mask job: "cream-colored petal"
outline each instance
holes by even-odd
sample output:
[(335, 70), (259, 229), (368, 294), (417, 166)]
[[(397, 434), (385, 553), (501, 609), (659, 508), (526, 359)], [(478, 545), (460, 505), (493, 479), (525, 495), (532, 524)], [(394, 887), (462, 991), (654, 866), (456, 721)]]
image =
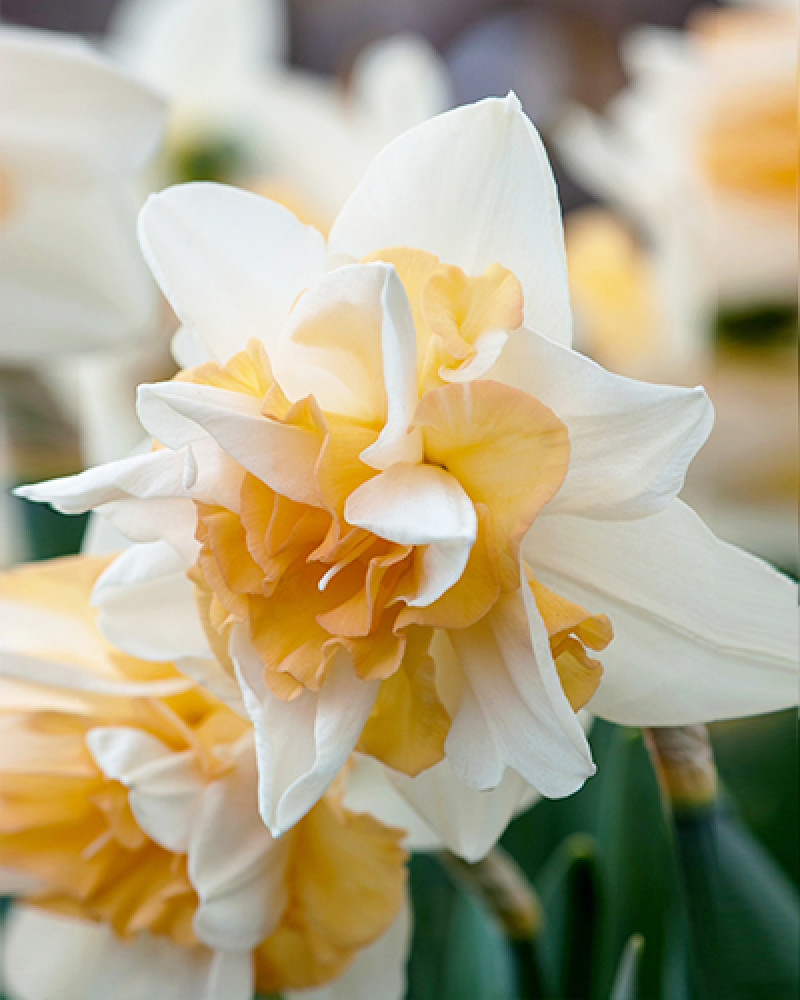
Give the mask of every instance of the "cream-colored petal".
[(238, 749), (235, 769), (206, 788), (197, 814), (189, 845), (189, 876), (201, 900), (194, 919), (194, 931), (202, 942), (217, 950), (248, 951), (267, 938), (280, 921), (287, 904), (286, 866), (290, 848), (290, 838), (273, 839), (260, 817), (258, 809), (258, 782), (252, 737), (247, 737)]
[[(141, 934), (129, 942), (118, 938), (108, 926), (64, 916), (17, 904), (12, 910), (7, 930), (4, 952), (6, 988), (13, 1000), (57, 1000), (65, 996), (79, 997), (83, 1000), (154, 1000), (220, 1000), (206, 993), (211, 961), (209, 952), (194, 953), (176, 946), (164, 938)], [(250, 1000), (250, 994), (229, 994), (229, 1000)]]
[(294, 307), (282, 336), (280, 349), (272, 357), (274, 374), (289, 399), (296, 401), (311, 393), (323, 410), (370, 422), (379, 428), (389, 419), (388, 438), (398, 439), (410, 419), (411, 395), (416, 393), (416, 337), (405, 292), (392, 266), (382, 263), (338, 267), (301, 296)]
[(92, 603), (98, 610), (98, 627), (120, 649), (134, 656), (149, 660), (171, 661), (185, 657), (210, 657), (211, 653), (197, 613), (193, 587), (186, 575), (188, 567), (167, 543), (159, 541), (132, 546), (117, 557), (99, 578), (92, 595)]
[(339, 214), (330, 234), (330, 249), (360, 258), (383, 247), (408, 246), (428, 251), (472, 275), (481, 274), (490, 263), (498, 262), (518, 276), (524, 290), (526, 324), (560, 343), (570, 343), (571, 328), (561, 216), (554, 181), (541, 140), (513, 94), (504, 99), (492, 98), (442, 114), (402, 134), (379, 154)]
[(581, 355), (523, 328), (510, 336), (507, 346), (488, 375), (525, 391), (549, 407), (568, 427), (571, 455), (566, 481), (548, 506), (547, 513), (559, 512), (612, 519), (627, 519), (651, 514), (667, 505), (680, 491), (688, 465), (707, 438), (713, 423), (713, 407), (703, 389), (656, 385), (615, 375)]
[(305, 691), (289, 702), (278, 699), (263, 683), (263, 663), (253, 649), (244, 631), (240, 627), (233, 630), (231, 650), (246, 709), (254, 726), (259, 773), (259, 799), (261, 816), (274, 836), (279, 837), (307, 813), (340, 771), (355, 746), (377, 695), (380, 682), (359, 680), (345, 656), (333, 664), (319, 692)]
[(139, 231), (143, 252), (156, 278), (181, 321), (193, 329), (214, 359), (225, 361), (255, 337), (262, 341), (270, 354), (296, 296), (323, 274), (325, 249), (322, 236), (312, 227), (303, 226), (289, 210), (247, 191), (210, 183), (194, 183), (176, 186), (149, 198), (140, 215)]
[(123, 62), (131, 66), (169, 96), (172, 103), (180, 108), (188, 102), (192, 108), (209, 101), (212, 108), (233, 93), (250, 78), (256, 79), (266, 71), (268, 65), (283, 60), (286, 54), (288, 28), (285, 5), (281, 0), (122, 0), (113, 10), (108, 29), (110, 50)]
[(142, 167), (156, 151), (164, 125), (165, 107), (159, 95), (139, 78), (129, 74), (74, 35), (30, 31), (4, 26), (0, 35), (0, 92), (3, 96), (4, 162), (72, 182), (82, 177), (96, 181), (98, 175), (113, 176), (130, 174)]
[(144, 730), (122, 726), (96, 726), (87, 733), (86, 742), (96, 764), (109, 780), (122, 782), (129, 790), (129, 804), (138, 825), (149, 837), (169, 851), (183, 853), (188, 849), (190, 834), (197, 819), (205, 781), (199, 764), (191, 751), (176, 753), (160, 740)]
[(462, 673), (464, 689), (445, 747), (456, 776), (477, 790), (498, 786), (507, 767), (511, 767), (546, 797), (560, 797), (576, 791), (595, 770), (585, 735), (562, 690), (551, 654), (547, 634), (526, 581), (522, 580), (520, 591), (503, 597), (485, 619), (470, 628), (448, 632)]
[(604, 677), (589, 706), (592, 713), (629, 725), (679, 725), (763, 713), (798, 703), (796, 585), (765, 563), (715, 538), (694, 512), (676, 500), (667, 509), (652, 517), (628, 523), (598, 522), (576, 517), (545, 518), (536, 524), (523, 550), (535, 573), (552, 590), (610, 617), (616, 635), (602, 655)]
[(405, 601), (412, 606), (426, 606), (437, 599), (457, 582), (464, 570), (477, 535), (477, 517), (472, 502), (456, 479), (437, 465), (395, 465), (367, 481), (351, 494), (345, 506), (345, 515), (348, 522), (383, 538), (403, 545), (426, 546), (421, 559), (419, 579), (414, 594)]
[[(314, 471), (322, 441), (321, 434), (314, 430), (265, 417), (261, 413), (261, 401), (245, 394), (184, 382), (173, 381), (140, 387), (140, 410), (145, 414), (154, 433), (175, 425), (177, 435), (172, 438), (173, 447), (186, 441), (182, 434), (209, 434), (232, 460), (281, 494), (302, 503), (319, 503), (320, 499), (314, 479)], [(158, 407), (158, 420), (153, 415), (152, 404)]]

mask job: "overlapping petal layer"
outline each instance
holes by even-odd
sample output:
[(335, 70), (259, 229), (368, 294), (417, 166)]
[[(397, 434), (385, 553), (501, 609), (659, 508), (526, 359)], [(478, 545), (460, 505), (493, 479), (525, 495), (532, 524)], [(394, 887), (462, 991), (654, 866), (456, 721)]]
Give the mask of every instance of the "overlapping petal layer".
[[(52, 931), (93, 950), (90, 938), (109, 947), (95, 973), (73, 981), (88, 996), (101, 995), (105, 978), (152, 954), (155, 966), (134, 976), (132, 990), (159, 991), (158, 972), (171, 952), (179, 970), (175, 998), (249, 1000), (254, 990), (316, 987), (341, 975), (353, 957), (391, 927), (403, 905), (404, 853), (397, 843), (402, 833), (341, 806), (341, 788), (330, 792), (281, 840), (272, 839), (259, 814), (253, 734), (248, 722), (164, 663), (141, 662), (114, 650), (96, 631), (88, 592), (106, 561), (79, 557), (21, 568), (0, 578), (0, 614), (18, 623), (14, 636), (0, 641), (0, 685), (4, 710), (0, 719), (0, 866), (35, 877), (36, 887), (28, 901), (45, 911), (99, 923), (107, 930), (93, 932), (80, 923), (55, 923)], [(11, 977), (24, 996), (38, 997), (49, 974), (48, 965), (35, 976), (21, 966), (28, 934), (16, 925), (10, 947)], [(83, 686), (61, 687), (64, 664), (83, 675)], [(19, 669), (20, 656), (29, 656), (42, 667), (29, 677)], [(94, 640), (66, 647), (60, 646), (84, 634)], [(68, 962), (61, 973), (69, 984), (73, 975)]]

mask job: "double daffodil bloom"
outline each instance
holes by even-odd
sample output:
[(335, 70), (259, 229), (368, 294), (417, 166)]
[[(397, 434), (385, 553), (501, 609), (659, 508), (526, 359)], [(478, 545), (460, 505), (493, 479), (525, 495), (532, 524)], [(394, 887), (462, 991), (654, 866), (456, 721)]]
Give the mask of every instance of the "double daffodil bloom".
[[(628, 36), (621, 54), (633, 82), (613, 100), (602, 118), (584, 109), (572, 109), (556, 136), (560, 153), (578, 181), (610, 203), (646, 235), (660, 281), (673, 357), (702, 350), (703, 324), (720, 300), (726, 307), (796, 301), (797, 243), (796, 234), (798, 89), (796, 67), (796, 10), (782, 0), (774, 4), (747, 4), (697, 15), (686, 32), (646, 27)], [(692, 308), (699, 314), (694, 329), (685, 322)], [(677, 298), (686, 304), (677, 310), (669, 302)], [(698, 343), (683, 342), (693, 334)]]
[(0, 31), (0, 312), (3, 324), (0, 361), (20, 364), (52, 355), (117, 345), (132, 335), (148, 332), (155, 316), (156, 291), (136, 245), (132, 227), (142, 200), (139, 187), (143, 172), (158, 148), (165, 119), (161, 99), (139, 80), (120, 70), (79, 40), (44, 32), (3, 27)]
[(208, 359), (169, 382), (140, 387), (138, 415), (155, 442), (151, 453), (23, 491), (67, 511), (98, 509), (135, 542), (102, 575), (94, 592), (101, 627), (124, 651), (148, 659), (170, 659), (232, 704), (242, 700), (255, 730), (262, 816), (274, 834), (289, 829), (316, 802), (355, 748), (404, 776), (396, 788), (427, 801), (426, 821), (439, 823), (429, 797), (434, 773), (465, 789), (462, 837), (484, 819), (477, 792), (494, 788), (504, 804), (531, 785), (547, 797), (577, 790), (595, 768), (576, 710), (631, 724), (672, 725), (773, 710), (797, 701), (792, 584), (759, 561), (718, 541), (677, 497), (689, 462), (710, 431), (713, 411), (704, 390), (644, 384), (611, 374), (570, 349), (570, 314), (561, 222), (555, 186), (541, 142), (513, 96), (459, 108), (406, 132), (379, 155), (339, 214), (327, 242), (281, 207), (251, 194), (209, 184), (175, 187), (151, 199), (140, 217), (141, 244), (157, 279), (183, 324), (182, 343)]
[(272, 837), (259, 817), (253, 733), (249, 723), (167, 664), (139, 661), (116, 650), (97, 632), (88, 594), (106, 559), (77, 557), (19, 568), (0, 577), (0, 885), (21, 894), (9, 921), (4, 962), (5, 986), (13, 1000), (45, 1000), (57, 994), (93, 1000), (251, 1000), (254, 992), (348, 1000), (354, 995), (401, 1000), (408, 937), (402, 833), (343, 806), (344, 777), (279, 841)]

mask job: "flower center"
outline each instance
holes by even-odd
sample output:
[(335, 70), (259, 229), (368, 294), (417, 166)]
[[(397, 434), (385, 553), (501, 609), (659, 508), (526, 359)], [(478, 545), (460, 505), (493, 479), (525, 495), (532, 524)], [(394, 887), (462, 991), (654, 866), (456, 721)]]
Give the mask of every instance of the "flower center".
[[(570, 461), (566, 426), (545, 406), (526, 393), (475, 375), (490, 367), (509, 331), (521, 325), (522, 305), (518, 279), (497, 264), (475, 278), (422, 252), (393, 248), (377, 256), (394, 265), (409, 298), (417, 340), (417, 400), (406, 434), (417, 436), (419, 461), (399, 461), (379, 470), (369, 463), (386, 414), (355, 416), (322, 410), (312, 395), (291, 403), (273, 377), (264, 348), (257, 340), (225, 364), (209, 363), (183, 373), (177, 378), (255, 397), (270, 433), (270, 453), (260, 476), (239, 466), (236, 504), (196, 503), (199, 556), (191, 574), (207, 634), (220, 661), (234, 673), (227, 651), (233, 628), (243, 628), (262, 663), (264, 682), (276, 696), (290, 701), (306, 690), (319, 691), (338, 656), (346, 655), (360, 679), (383, 681), (372, 720), (401, 712), (409, 729), (425, 724), (425, 739), (408, 739), (375, 755), (410, 774), (441, 760), (450, 720), (436, 693), (431, 643), (435, 629), (465, 629), (487, 616), (501, 597), (520, 588), (520, 543), (540, 510), (560, 489)], [(589, 677), (600, 679), (599, 665), (585, 657), (582, 642), (591, 616), (570, 604), (572, 618), (562, 612), (551, 634), (554, 653), (575, 690), (574, 703), (583, 705)], [(366, 750), (380, 739), (377, 726), (368, 723), (359, 748)]]

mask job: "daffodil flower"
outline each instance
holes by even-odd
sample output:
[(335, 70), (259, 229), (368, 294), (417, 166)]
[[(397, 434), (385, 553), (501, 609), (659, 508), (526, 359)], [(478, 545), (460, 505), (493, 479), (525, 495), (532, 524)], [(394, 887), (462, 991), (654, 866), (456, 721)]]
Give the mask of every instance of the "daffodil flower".
[(792, 584), (764, 564), (717, 540), (678, 498), (687, 465), (712, 428), (712, 408), (704, 390), (645, 384), (611, 374), (570, 349), (570, 314), (561, 222), (555, 186), (541, 141), (513, 95), (457, 109), (408, 131), (381, 152), (339, 214), (327, 242), (279, 206), (245, 192), (205, 184), (175, 187), (150, 200), (139, 220), (143, 252), (183, 324), (182, 343), (210, 359), (169, 382), (140, 387), (139, 417), (156, 442), (151, 453), (23, 491), (64, 511), (99, 509), (136, 543), (112, 563), (94, 590), (102, 628), (123, 650), (146, 659), (170, 659), (232, 704), (242, 699), (256, 733), (262, 816), (274, 834), (290, 829), (315, 803), (355, 749), (408, 777), (396, 785), (403, 795), (427, 797), (426, 821), (439, 823), (429, 798), (438, 778), (465, 789), (462, 837), (487, 819), (476, 803), (486, 789), (507, 805), (529, 784), (550, 798), (571, 794), (595, 771), (577, 709), (626, 724), (669, 725), (770, 711), (797, 701)]
[(110, 24), (108, 45), (113, 54), (138, 72), (167, 97), (170, 107), (170, 129), (160, 173), (161, 184), (200, 177), (233, 181), (260, 191), (287, 205), (305, 220), (327, 228), (370, 160), (386, 142), (405, 129), (447, 108), (451, 102), (446, 71), (434, 49), (423, 37), (405, 33), (368, 44), (355, 59), (346, 88), (322, 76), (288, 67), (288, 5), (285, 0), (124, 0), (116, 8)]
[(251, 1000), (254, 992), (349, 1000), (355, 995), (391, 1000), (403, 997), (409, 920), (404, 900), (405, 853), (398, 843), (404, 834), (342, 804), (344, 781), (339, 781), (291, 832), (275, 841), (259, 818), (253, 732), (247, 722), (166, 663), (145, 663), (119, 653), (98, 633), (88, 600), (93, 581), (108, 560), (77, 557), (19, 568), (0, 577), (0, 887), (22, 893), (10, 919), (4, 951), (4, 986), (15, 1000), (44, 1000), (57, 994), (91, 1000)]
[(56, 354), (106, 347), (148, 330), (155, 314), (156, 291), (136, 245), (132, 226), (141, 203), (139, 187), (143, 171), (158, 149), (165, 115), (161, 99), (140, 81), (120, 70), (78, 39), (3, 26), (0, 32), (0, 309), (3, 319), (0, 359), (16, 364)]
[[(685, 357), (703, 353), (704, 322), (718, 305), (735, 306), (796, 302), (797, 108), (796, 10), (782, 0), (773, 4), (748, 4), (695, 16), (686, 32), (646, 26), (626, 37), (621, 54), (632, 83), (613, 99), (602, 117), (581, 108), (570, 108), (555, 136), (559, 152), (576, 179), (619, 211), (644, 233), (652, 249), (674, 355), (681, 344)], [(676, 312), (670, 301), (678, 295), (685, 301)], [(693, 309), (698, 314), (694, 325), (687, 323)]]

